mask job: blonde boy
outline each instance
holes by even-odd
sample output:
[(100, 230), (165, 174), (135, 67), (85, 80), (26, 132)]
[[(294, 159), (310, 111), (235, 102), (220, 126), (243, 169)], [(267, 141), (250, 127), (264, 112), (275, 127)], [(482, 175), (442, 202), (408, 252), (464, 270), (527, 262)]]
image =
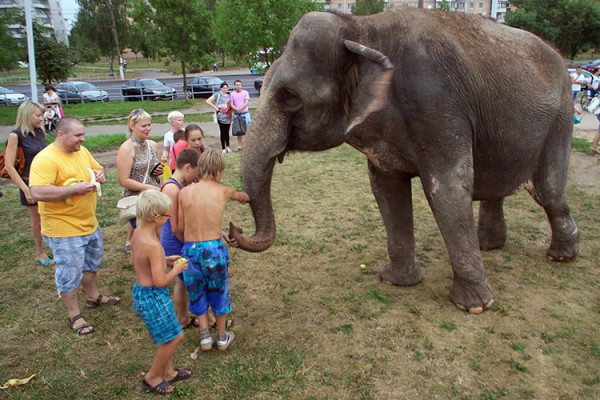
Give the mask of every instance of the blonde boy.
[(168, 114), (167, 119), (172, 128), (164, 134), (164, 148), (162, 158), (169, 166), (171, 160), (168, 160), (171, 150), (175, 143), (174, 138), (174, 133), (180, 130), (184, 130), (184, 115), (179, 111), (173, 111)]
[(182, 254), (189, 260), (189, 267), (184, 273), (184, 281), (190, 302), (189, 309), (199, 316), (200, 336), (200, 347), (204, 352), (212, 349), (213, 341), (208, 328), (207, 314), (209, 305), (215, 315), (217, 324), (217, 349), (224, 351), (229, 347), (235, 338), (234, 333), (226, 331), (226, 315), (232, 311), (228, 288), (228, 273), (229, 255), (222, 239), (221, 222), (225, 207), (229, 199), (244, 203), (250, 202), (250, 198), (246, 193), (237, 191), (233, 188), (220, 183), (225, 166), (225, 161), (222, 153), (210, 148), (200, 156), (197, 170), (199, 182), (182, 189), (179, 196), (178, 228), (185, 238)]
[[(193, 373), (189, 370), (173, 368), (173, 355), (177, 347), (185, 337), (176, 315), (167, 285), (180, 273), (187, 268), (187, 260), (177, 260), (181, 257), (177, 255), (166, 257), (158, 236), (159, 228), (170, 218), (171, 201), (167, 195), (161, 192), (150, 190), (146, 190), (139, 195), (136, 214), (138, 225), (132, 238), (132, 246), (131, 261), (134, 267), (137, 278), (132, 290), (133, 307), (144, 322), (153, 340), (159, 346), (152, 364), (142, 381), (142, 388), (147, 391), (162, 395), (172, 392), (174, 388), (172, 384), (180, 380), (188, 379)], [(172, 269), (167, 274), (166, 269), (167, 263), (173, 265)]]

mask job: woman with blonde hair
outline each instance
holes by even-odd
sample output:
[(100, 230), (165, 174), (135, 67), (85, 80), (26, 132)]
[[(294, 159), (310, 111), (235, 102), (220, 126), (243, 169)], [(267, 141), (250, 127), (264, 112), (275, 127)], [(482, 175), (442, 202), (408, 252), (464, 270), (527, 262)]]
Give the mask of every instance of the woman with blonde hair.
[[(46, 139), (43, 124), (43, 117), (44, 109), (40, 104), (30, 101), (25, 101), (19, 107), (17, 114), (15, 129), (9, 135), (6, 147), (5, 169), (14, 183), (19, 187), (21, 205), (26, 206), (30, 217), (33, 237), (35, 242), (37, 262), (43, 266), (54, 265), (54, 261), (47, 255), (43, 243), (41, 232), (41, 223), (37, 205), (30, 193), (28, 184), (30, 168), (34, 157), (46, 146)], [(16, 170), (15, 165), (17, 158), (17, 154), (19, 150), (23, 151), (25, 163), (21, 174)]]
[[(117, 154), (117, 171), (119, 183), (124, 189), (124, 197), (134, 196), (146, 190), (160, 190), (160, 177), (164, 171), (158, 155), (157, 143), (149, 139), (151, 128), (151, 115), (142, 109), (136, 109), (129, 114), (128, 121), (128, 127), (129, 133), (128, 138), (120, 147)], [(136, 218), (129, 219), (129, 224), (127, 240), (124, 249), (128, 254), (131, 250), (130, 240), (136, 225)]]

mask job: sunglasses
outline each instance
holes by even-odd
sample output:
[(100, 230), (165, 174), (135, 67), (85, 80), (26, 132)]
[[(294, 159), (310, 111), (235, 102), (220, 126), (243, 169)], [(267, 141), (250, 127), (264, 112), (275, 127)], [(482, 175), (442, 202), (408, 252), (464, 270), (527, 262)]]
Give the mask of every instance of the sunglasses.
[(133, 116), (141, 114), (145, 112), (145, 110), (140, 108), (138, 109), (136, 109), (131, 112), (132, 117)]

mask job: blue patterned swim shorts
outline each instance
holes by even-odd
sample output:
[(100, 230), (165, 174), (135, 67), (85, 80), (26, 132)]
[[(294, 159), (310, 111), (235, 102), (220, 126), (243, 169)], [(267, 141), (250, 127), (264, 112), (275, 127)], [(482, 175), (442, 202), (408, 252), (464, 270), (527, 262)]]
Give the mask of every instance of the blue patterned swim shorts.
[(141, 286), (136, 282), (133, 287), (132, 292), (133, 307), (145, 324), (154, 342), (158, 345), (166, 343), (174, 339), (184, 332), (178, 321), (170, 295), (168, 287), (159, 288), (151, 286)]
[(189, 310), (198, 315), (206, 314), (209, 305), (216, 316), (224, 315), (231, 312), (231, 303), (228, 288), (228, 272), (229, 256), (225, 244), (219, 239), (202, 242), (185, 242), (181, 254), (188, 259), (188, 268), (183, 272), (185, 285), (189, 300)]

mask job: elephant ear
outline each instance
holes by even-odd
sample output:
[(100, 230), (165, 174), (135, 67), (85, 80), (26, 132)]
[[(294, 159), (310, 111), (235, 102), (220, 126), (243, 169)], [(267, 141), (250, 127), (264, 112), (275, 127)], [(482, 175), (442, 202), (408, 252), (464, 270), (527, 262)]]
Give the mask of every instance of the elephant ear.
[(389, 58), (379, 51), (347, 39), (342, 42), (348, 51), (358, 56), (348, 69), (346, 76), (345, 86), (343, 92), (344, 110), (347, 114), (349, 122), (345, 132), (346, 138), (352, 129), (364, 121), (370, 114), (383, 108), (389, 98), (394, 67)]

